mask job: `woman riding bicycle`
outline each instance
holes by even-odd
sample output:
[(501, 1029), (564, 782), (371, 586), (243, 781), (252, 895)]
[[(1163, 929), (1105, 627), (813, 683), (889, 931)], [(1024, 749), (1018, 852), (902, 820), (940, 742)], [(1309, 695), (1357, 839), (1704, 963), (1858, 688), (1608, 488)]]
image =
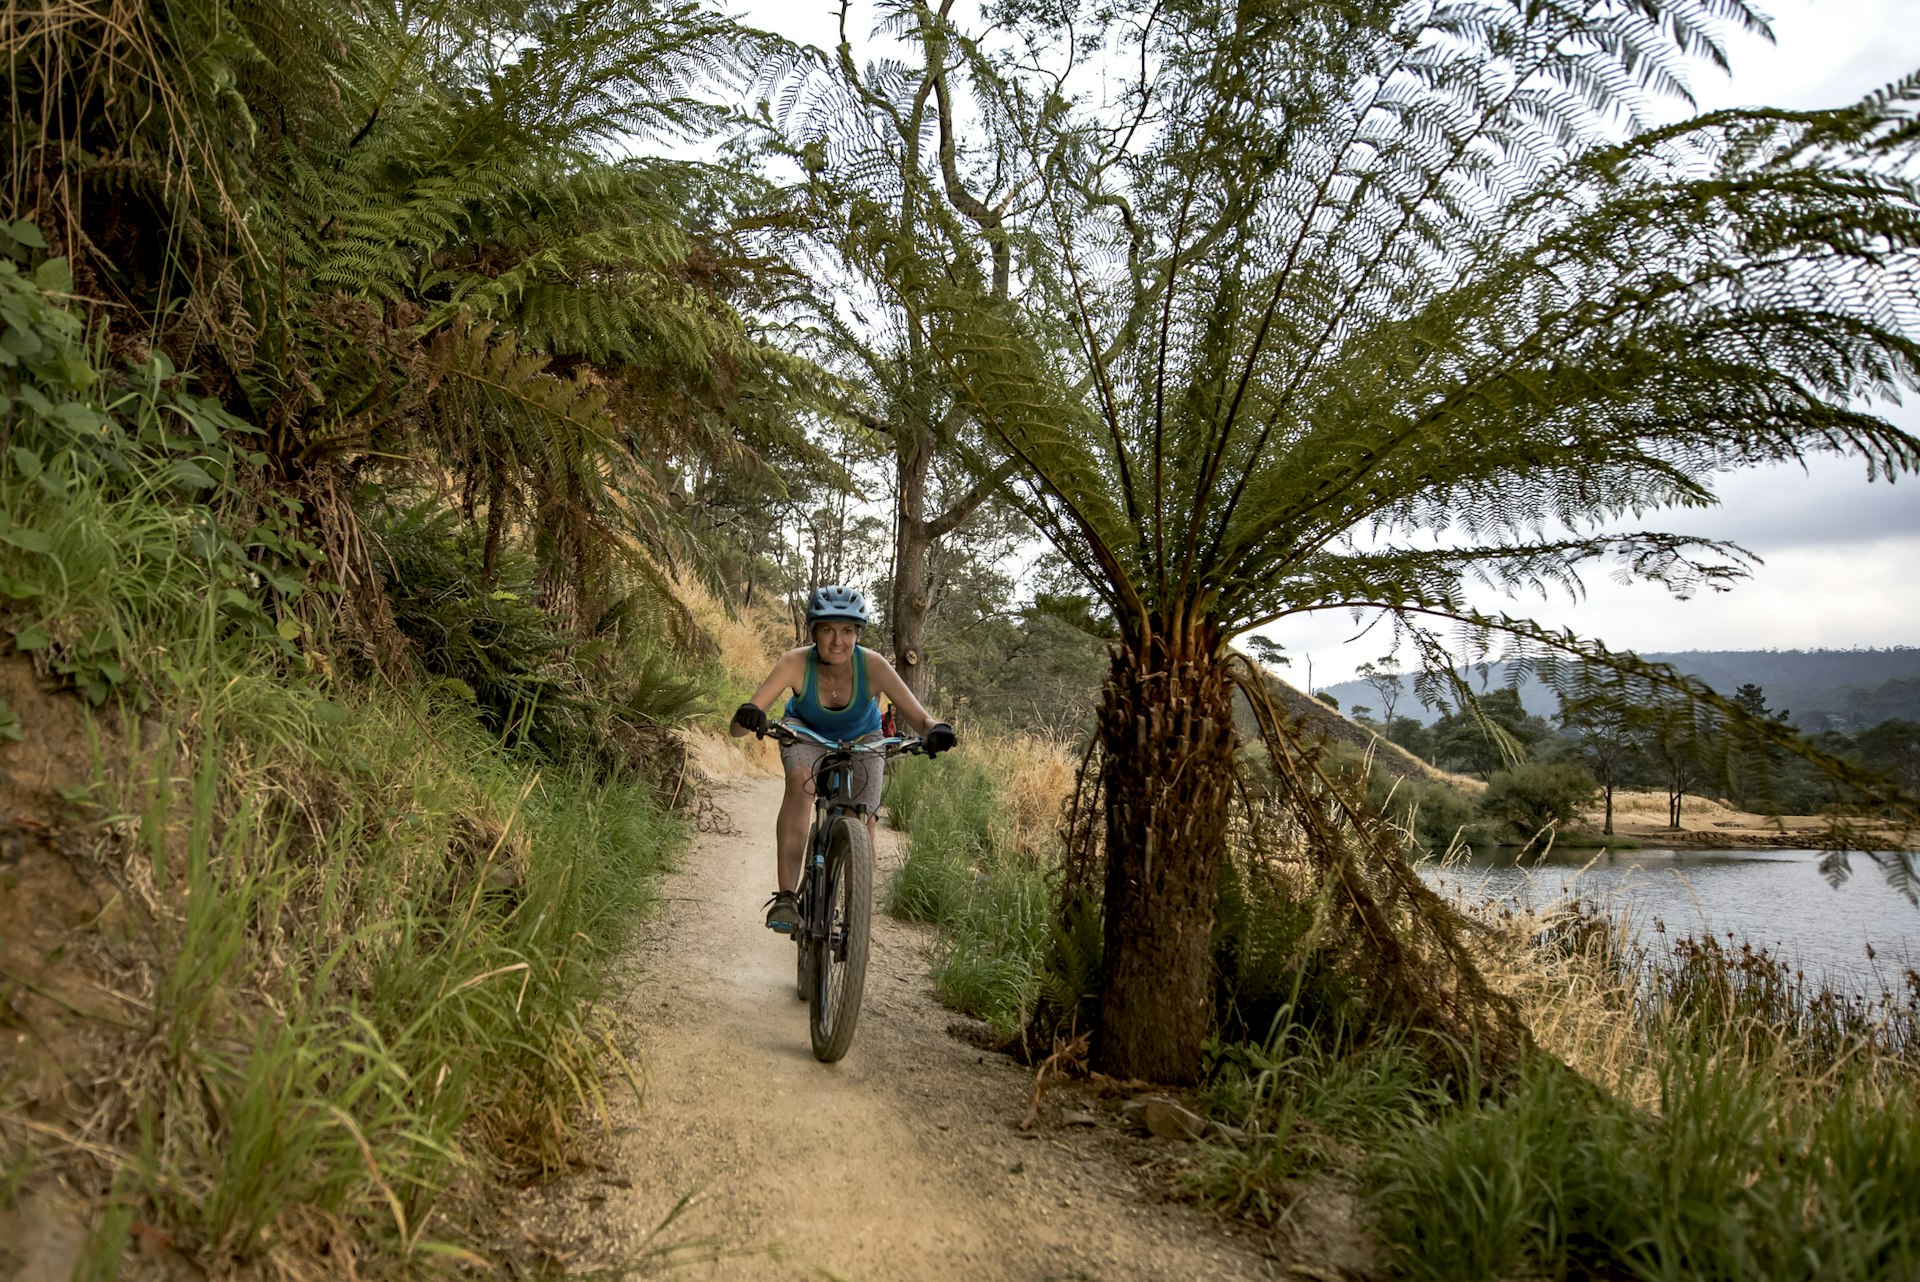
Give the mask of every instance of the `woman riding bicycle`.
[[(906, 724), (923, 736), (929, 757), (954, 747), (956, 735), (945, 722), (935, 722), (884, 657), (857, 644), (869, 616), (864, 596), (853, 588), (836, 585), (814, 589), (807, 603), (806, 624), (813, 643), (786, 652), (748, 702), (736, 709), (730, 730), (735, 737), (766, 730), (768, 709), (784, 690), (794, 691), (785, 708), (785, 718), (836, 742), (877, 738), (882, 724), (876, 695), (885, 694)], [(787, 743), (781, 749), (785, 778), (785, 792), (776, 826), (778, 889), (769, 901), (766, 926), (791, 932), (800, 920), (795, 896), (809, 826), (815, 768), (829, 749), (810, 743)], [(869, 838), (873, 835), (883, 784), (883, 764), (878, 757), (862, 756), (852, 765), (855, 800), (867, 806)]]

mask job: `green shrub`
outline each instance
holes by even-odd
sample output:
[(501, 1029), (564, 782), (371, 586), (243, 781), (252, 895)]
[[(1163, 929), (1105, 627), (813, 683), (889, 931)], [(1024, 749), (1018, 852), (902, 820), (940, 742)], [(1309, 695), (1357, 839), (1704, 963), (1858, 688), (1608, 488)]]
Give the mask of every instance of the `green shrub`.
[(1564, 827), (1576, 820), (1581, 809), (1592, 800), (1598, 786), (1589, 772), (1578, 764), (1564, 763), (1521, 763), (1493, 774), (1477, 808), (1499, 835), (1509, 842), (1531, 843), (1550, 830)]
[(584, 641), (558, 633), (541, 603), (535, 560), (511, 541), (496, 549), (491, 567), (485, 561), (484, 532), (430, 497), (403, 509), (375, 501), (367, 516), (396, 628), (410, 643), (410, 655), (427, 674), (473, 704), (489, 729), (511, 747), (532, 747), (552, 761), (590, 760), (617, 773), (646, 757), (646, 729), (686, 722), (714, 705), (722, 684), (710, 669), (684, 676), (687, 659), (668, 654), (647, 631), (631, 594), (609, 603)]
[(1323, 903), (1303, 896), (1293, 883), (1267, 864), (1229, 860), (1222, 865), (1211, 942), (1216, 974), (1214, 1029), (1217, 1036), (1229, 1042), (1270, 1040), (1279, 1021), (1327, 1030), (1343, 1024), (1357, 1011), (1358, 998), (1315, 937)]
[(188, 394), (164, 354), (127, 368), (97, 368), (79, 317), (62, 304), (72, 287), (64, 260), (47, 259), (25, 270), (41, 240), (30, 224), (0, 224), (0, 401), (6, 424), (0, 435), (0, 620), (19, 651), (34, 652), (97, 706), (117, 692), (144, 706), (169, 661), (166, 640), (210, 626), (209, 636), (289, 658), (303, 627), (291, 612), (306, 588), (304, 564), (318, 553), (290, 532), (299, 505), (276, 499), (263, 510), (240, 493), (260, 458), (246, 444), (261, 435), (211, 401)]
[(1429, 854), (1444, 854), (1459, 840), (1470, 840), (1481, 816), (1473, 798), (1446, 784), (1411, 778), (1397, 779), (1375, 770), (1367, 779), (1368, 798), (1371, 804), (1412, 836), (1416, 845)]
[(536, 595), (534, 560), (510, 545), (498, 554), (490, 574), (483, 564), (483, 533), (431, 496), (408, 508), (392, 510), (376, 503), (368, 518), (396, 627), (410, 641), (413, 654), (429, 674), (457, 683), (454, 688), (469, 696), (494, 734), (556, 746), (568, 729), (576, 728), (581, 714), (560, 666), (568, 641), (556, 632)]

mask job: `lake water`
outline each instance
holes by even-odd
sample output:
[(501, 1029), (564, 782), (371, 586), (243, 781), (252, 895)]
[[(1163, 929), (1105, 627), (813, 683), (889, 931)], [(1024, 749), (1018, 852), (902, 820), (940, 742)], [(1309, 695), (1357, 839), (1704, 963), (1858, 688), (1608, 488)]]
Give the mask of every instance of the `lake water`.
[[(1570, 893), (1626, 917), (1645, 943), (1659, 924), (1669, 939), (1708, 932), (1745, 939), (1802, 968), (1811, 977), (1832, 978), (1834, 987), (1872, 995), (1907, 966), (1920, 966), (1920, 910), (1888, 885), (1879, 866), (1866, 856), (1852, 855), (1852, 875), (1836, 890), (1819, 871), (1821, 852), (1808, 850), (1684, 851), (1649, 849), (1596, 855), (1593, 851), (1556, 851), (1518, 867), (1512, 852), (1493, 852), (1444, 869), (1428, 862), (1421, 869), (1431, 884), (1474, 897), (1544, 908)], [(1870, 945), (1878, 961), (1867, 958)]]

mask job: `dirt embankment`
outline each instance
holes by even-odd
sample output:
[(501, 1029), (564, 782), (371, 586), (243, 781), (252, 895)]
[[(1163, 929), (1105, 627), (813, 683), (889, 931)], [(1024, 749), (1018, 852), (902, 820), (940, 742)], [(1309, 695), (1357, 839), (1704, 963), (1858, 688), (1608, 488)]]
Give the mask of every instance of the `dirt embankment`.
[[(1268, 674), (1267, 695), (1284, 722), (1292, 722), (1305, 736), (1321, 738), (1373, 756), (1373, 768), (1390, 776), (1443, 784), (1468, 792), (1478, 792), (1486, 786), (1481, 781), (1443, 771), (1309, 695)], [(1243, 695), (1235, 694), (1235, 726), (1244, 742), (1259, 742), (1258, 725)]]
[(37, 674), (24, 655), (0, 656), (0, 700), (18, 717), (19, 741), (0, 739), (0, 1154), (12, 1158), (21, 1185), (7, 1190), (9, 1205), (0, 1210), (0, 1278), (50, 1282), (71, 1275), (84, 1243), (89, 1214), (32, 1155), (42, 1148), (60, 1148), (90, 1105), (87, 1076), (117, 1055), (138, 1014), (121, 995), (125, 968), (140, 961), (139, 932), (126, 896), (94, 857), (96, 830), (74, 802), (95, 782), (94, 746), (109, 756), (122, 750), (109, 726), (91, 729), (82, 703)]
[[(780, 784), (765, 778), (735, 780), (718, 794), (728, 831), (705, 832), (663, 888), (664, 902), (646, 928), (617, 1017), (639, 1042), (643, 1099), (611, 1098), (611, 1138), (591, 1170), (536, 1192), (513, 1212), (517, 1231), (571, 1269), (616, 1266), (648, 1255), (678, 1260), (674, 1276), (702, 1279), (833, 1278), (991, 1281), (1336, 1278), (1357, 1258), (1348, 1210), (1334, 1204), (1305, 1217), (1314, 1227), (1285, 1248), (1167, 1197), (1166, 1167), (1192, 1153), (1191, 1144), (1134, 1137), (1119, 1122), (1119, 1100), (1081, 1092), (1044, 1099), (1037, 1125), (1023, 1130), (1033, 1082), (1029, 1071), (947, 1033), (955, 1018), (931, 996), (928, 931), (879, 915), (857, 1042), (841, 1064), (819, 1065), (808, 1051), (804, 1004), (795, 998), (793, 947), (760, 925), (760, 906), (772, 884), (771, 830)], [(881, 881), (901, 857), (892, 834), (882, 832)]]

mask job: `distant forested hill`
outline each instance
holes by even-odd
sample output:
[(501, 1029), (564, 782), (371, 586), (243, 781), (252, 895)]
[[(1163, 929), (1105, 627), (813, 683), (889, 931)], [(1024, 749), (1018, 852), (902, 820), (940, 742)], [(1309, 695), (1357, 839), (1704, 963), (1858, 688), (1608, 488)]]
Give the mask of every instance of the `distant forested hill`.
[[(1748, 682), (1762, 687), (1769, 708), (1787, 711), (1795, 724), (1810, 730), (1837, 728), (1854, 730), (1892, 718), (1920, 719), (1920, 646), (1901, 646), (1882, 649), (1648, 652), (1641, 657), (1673, 665), (1729, 695)], [(1347, 711), (1361, 705), (1379, 713), (1380, 698), (1364, 681), (1349, 681), (1326, 687)], [(1549, 718), (1558, 712), (1558, 699), (1551, 689), (1529, 678), (1518, 686), (1526, 709)], [(1494, 663), (1468, 673), (1474, 688), (1496, 689), (1507, 683), (1506, 664)], [(1433, 709), (1421, 708), (1412, 695), (1410, 681), (1394, 712), (1432, 722), (1438, 715)]]

